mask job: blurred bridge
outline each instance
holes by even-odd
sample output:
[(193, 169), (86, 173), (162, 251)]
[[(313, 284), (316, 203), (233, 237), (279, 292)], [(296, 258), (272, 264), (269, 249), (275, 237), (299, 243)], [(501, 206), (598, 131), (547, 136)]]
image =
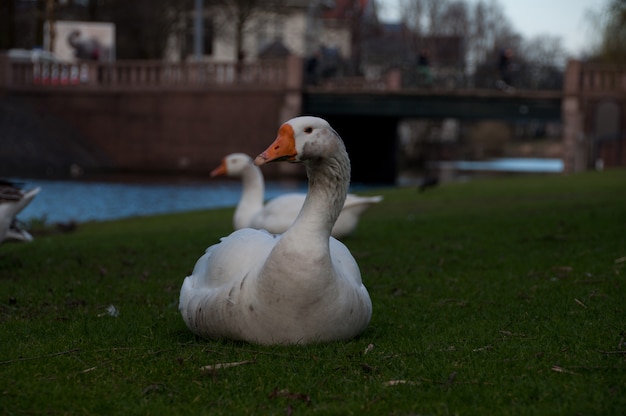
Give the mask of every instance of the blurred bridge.
[[(625, 164), (626, 156), (622, 138), (612, 144), (611, 135), (622, 131), (621, 122), (625, 115), (626, 72), (607, 67), (588, 65), (573, 61), (568, 64), (563, 91), (529, 91), (428, 89), (422, 88), (403, 89), (398, 74), (390, 71), (384, 79), (372, 81), (357, 78), (317, 87), (302, 87), (302, 61), (297, 57), (246, 64), (136, 62), (98, 63), (16, 63), (0, 57), (0, 97), (27, 103), (38, 111), (52, 114), (79, 130), (87, 141), (111, 157), (114, 167), (126, 170), (207, 171), (227, 153), (238, 151), (254, 154), (262, 150), (273, 137), (279, 122), (303, 113), (318, 115), (327, 119), (341, 134), (352, 157), (354, 181), (393, 183), (396, 173), (397, 124), (404, 118), (439, 118), (529, 120), (554, 120), (564, 122), (564, 163), (567, 173), (588, 167), (590, 151), (596, 157), (602, 154), (610, 160), (617, 153), (616, 164)], [(598, 118), (602, 108), (621, 114), (608, 130), (600, 128)], [(600, 148), (596, 139), (589, 139), (604, 136)]]
[(559, 121), (562, 116), (562, 103), (563, 93), (559, 91), (516, 91), (508, 93), (498, 90), (393, 89), (372, 90), (307, 88), (303, 95), (303, 113), (318, 115), (328, 120), (342, 135), (353, 160), (353, 176), (365, 182), (390, 182), (395, 178), (395, 162), (397, 150), (397, 126), (402, 119), (413, 118), (440, 119), (451, 118), (466, 120), (508, 120), (513, 121), (526, 120)]
[(552, 121), (561, 119), (562, 91), (546, 91), (518, 90), (508, 93), (497, 90), (468, 90), (422, 89), (384, 90), (378, 91), (334, 89), (329, 91), (322, 89), (309, 89), (305, 90), (303, 97), (303, 106), (306, 112), (314, 114), (323, 114), (327, 116), (355, 116), (409, 118), (449, 118), (482, 120), (489, 119), (497, 119), (514, 120), (527, 119)]

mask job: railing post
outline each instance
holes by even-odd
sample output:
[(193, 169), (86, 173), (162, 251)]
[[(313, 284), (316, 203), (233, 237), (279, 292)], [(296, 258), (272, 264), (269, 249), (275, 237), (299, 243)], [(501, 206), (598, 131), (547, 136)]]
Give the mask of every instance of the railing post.
[(286, 78), (285, 87), (288, 89), (296, 89), (300, 91), (302, 87), (303, 75), (303, 70), (302, 59), (295, 55), (289, 55), (286, 59)]
[(564, 91), (562, 103), (563, 137), (563, 151), (564, 173), (574, 173), (584, 170), (586, 165), (585, 138), (583, 127), (583, 116), (581, 106), (581, 82), (583, 78), (582, 62), (575, 60), (570, 60), (567, 64), (564, 81)]
[[(285, 58), (284, 64), (284, 86), (283, 103), (279, 112), (279, 119), (276, 123), (279, 125), (290, 119), (300, 115), (302, 111), (303, 64), (302, 58), (295, 55), (290, 55)], [(281, 174), (288, 175), (293, 175), (297, 173), (296, 164), (278, 164), (277, 169)]]
[(302, 110), (302, 91), (303, 71), (302, 60), (300, 57), (293, 55), (289, 55), (285, 60), (285, 72), (286, 70), (284, 89), (285, 89), (283, 106), (281, 108), (278, 123), (279, 124), (300, 114)]
[(385, 78), (385, 86), (388, 91), (397, 91), (401, 89), (402, 85), (402, 71), (398, 68), (392, 68), (386, 73)]
[(7, 53), (0, 53), (0, 93), (9, 85), (11, 77), (11, 66), (9, 58)]
[(104, 70), (102, 64), (96, 63), (86, 62), (82, 62), (80, 71), (81, 75), (81, 83), (88, 85), (95, 86), (101, 86), (105, 79), (99, 79), (98, 75), (102, 73), (102, 78), (104, 78)]

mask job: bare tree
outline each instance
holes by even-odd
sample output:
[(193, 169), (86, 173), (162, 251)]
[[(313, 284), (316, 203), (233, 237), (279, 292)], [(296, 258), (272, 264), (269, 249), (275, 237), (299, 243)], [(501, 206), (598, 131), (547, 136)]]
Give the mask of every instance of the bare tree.
[(492, 0), (488, 3), (481, 0), (475, 4), (472, 15), (470, 19), (471, 25), (467, 39), (468, 57), (469, 71), (473, 72), (474, 67), (485, 61), (490, 61), (494, 59), (494, 51), (507, 45), (511, 47), (516, 35), (512, 29), (512, 25), (506, 16), (500, 4), (496, 0)]
[(520, 46), (518, 61), (518, 82), (522, 85), (528, 88), (539, 89), (562, 89), (563, 72), (562, 68), (565, 66), (566, 54), (561, 38), (557, 36), (547, 35), (539, 35), (527, 40), (524, 40)]
[(440, 15), (438, 24), (439, 28), (437, 32), (445, 35), (458, 36), (463, 36), (468, 33), (471, 26), (469, 10), (467, 3), (462, 0), (458, 0), (449, 3), (445, 9)]
[(423, 2), (418, 0), (401, 0), (399, 4), (400, 4), (401, 11), (400, 15), (403, 23), (419, 37), (427, 33), (427, 28), (425, 28), (425, 10)]
[(242, 62), (244, 58), (244, 50), (243, 46), (244, 34), (251, 24), (254, 15), (259, 12), (261, 0), (214, 0), (212, 3), (216, 6), (221, 8), (220, 12), (224, 14), (224, 18), (220, 19), (222, 24), (217, 29), (223, 32), (228, 31), (234, 36), (235, 52), (235, 57), (238, 63)]
[(186, 0), (163, 0), (159, 1), (143, 0), (128, 1), (124, 0), (101, 0), (96, 7), (90, 2), (90, 13), (97, 14), (98, 18), (104, 21), (113, 21), (116, 25), (116, 56), (121, 59), (162, 59), (164, 54), (167, 41), (169, 37), (174, 30), (186, 8)]
[(536, 36), (530, 39), (525, 40), (522, 45), (521, 53), (527, 61), (532, 62), (538, 65), (556, 65), (563, 66), (565, 63), (566, 55), (561, 37), (545, 34)]
[(469, 21), (469, 16), (467, 3), (463, 0), (404, 0), (400, 3), (402, 11), (403, 21), (417, 36), (448, 35), (455, 35), (464, 34), (468, 27)]
[[(466, 0), (401, 0), (403, 22), (414, 32), (417, 44), (428, 44), (427, 38), (442, 36), (460, 36), (463, 40), (463, 60), (466, 79), (471, 81), (468, 86), (493, 88), (498, 76), (498, 64), (499, 56), (504, 49), (510, 49), (514, 52), (513, 62), (514, 74), (520, 86), (535, 88), (560, 88), (565, 54), (560, 38), (545, 35), (526, 40), (516, 32), (498, 0), (480, 0), (473, 2)], [(626, 0), (612, 0), (611, 17), (619, 16), (617, 4), (626, 6)], [(626, 21), (621, 26), (613, 25), (613, 32), (617, 33), (622, 27), (626, 28)], [(625, 39), (619, 45), (626, 45)], [(434, 56), (438, 51), (430, 51)]]
[(215, 28), (218, 33), (224, 38), (229, 38), (234, 42), (235, 48), (235, 58), (238, 63), (242, 63), (245, 57), (245, 52), (244, 41), (246, 34), (258, 32), (261, 25), (264, 24), (272, 13), (277, 13), (284, 12), (287, 2), (286, 0), (208, 0), (207, 4), (214, 7), (213, 9), (218, 16)]
[(626, 0), (608, 0), (603, 12), (596, 14), (595, 20), (599, 21), (599, 25), (601, 28), (601, 33), (598, 46), (599, 54), (598, 58), (603, 61), (611, 63), (618, 63), (622, 64), (626, 63)]
[[(478, 66), (494, 65), (498, 48), (509, 46), (518, 46), (520, 37), (513, 31), (512, 26), (504, 14), (502, 7), (497, 0), (480, 0), (472, 4), (467, 0), (401, 0), (403, 21), (415, 34), (418, 42), (425, 37), (440, 36), (459, 36), (463, 38), (466, 75), (473, 74)], [(494, 75), (491, 70), (489, 76)]]
[(441, 28), (439, 24), (444, 13), (448, 6), (448, 0), (402, 0), (400, 3), (404, 23), (419, 36), (425, 36), (437, 34)]

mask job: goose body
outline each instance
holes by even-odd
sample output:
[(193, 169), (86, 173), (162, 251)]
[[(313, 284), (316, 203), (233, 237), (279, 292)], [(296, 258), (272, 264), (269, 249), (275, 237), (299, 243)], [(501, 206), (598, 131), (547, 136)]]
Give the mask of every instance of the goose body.
[[(234, 213), (233, 224), (235, 230), (246, 228), (264, 229), (275, 234), (280, 234), (286, 231), (293, 222), (299, 213), (305, 200), (306, 194), (302, 193), (290, 193), (279, 196), (270, 200), (264, 204), (264, 180), (262, 172), (248, 155), (241, 153), (234, 153), (225, 157), (220, 165), (211, 172), (211, 177), (226, 175), (232, 177), (240, 177), (242, 181), (242, 194)], [(361, 215), (371, 206), (381, 201), (381, 196), (364, 197), (353, 194), (348, 194), (340, 214), (332, 230), (332, 236), (336, 238), (346, 237), (356, 229)]]
[(33, 240), (32, 236), (25, 230), (21, 228), (17, 222), (16, 216), (29, 204), (40, 191), (40, 188), (36, 188), (26, 191), (24, 191), (11, 182), (0, 180), (0, 243), (6, 240), (13, 240), (29, 242)]
[(331, 236), (331, 231), (344, 203), (349, 185), (350, 162), (342, 141), (326, 121), (313, 117), (298, 117), (283, 124), (274, 143), (254, 160), (258, 166), (278, 159), (306, 164), (309, 187), (305, 202), (293, 224), (279, 236), (263, 230), (244, 228), (236, 231), (208, 249), (197, 262), (191, 275), (185, 278), (181, 289), (179, 308), (184, 321), (192, 332), (207, 339), (226, 338), (264, 344), (299, 344), (346, 339), (356, 336), (366, 328), (371, 318), (372, 306), (368, 292), (362, 282), (358, 265), (345, 245)]

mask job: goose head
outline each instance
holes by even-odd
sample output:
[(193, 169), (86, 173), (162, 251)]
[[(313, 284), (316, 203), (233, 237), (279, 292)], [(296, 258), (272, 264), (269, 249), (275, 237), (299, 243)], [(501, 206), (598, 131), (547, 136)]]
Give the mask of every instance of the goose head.
[(245, 168), (248, 166), (252, 165), (252, 159), (247, 155), (243, 153), (233, 153), (223, 158), (221, 164), (213, 170), (211, 171), (210, 176), (212, 177), (221, 176), (225, 175), (233, 177), (237, 177), (242, 175)]
[(275, 140), (267, 149), (256, 157), (254, 163), (258, 166), (274, 161), (303, 162), (330, 158), (338, 152), (343, 143), (339, 137), (326, 120), (317, 117), (307, 116), (300, 116), (292, 119), (282, 124)]

